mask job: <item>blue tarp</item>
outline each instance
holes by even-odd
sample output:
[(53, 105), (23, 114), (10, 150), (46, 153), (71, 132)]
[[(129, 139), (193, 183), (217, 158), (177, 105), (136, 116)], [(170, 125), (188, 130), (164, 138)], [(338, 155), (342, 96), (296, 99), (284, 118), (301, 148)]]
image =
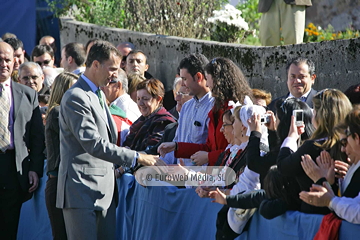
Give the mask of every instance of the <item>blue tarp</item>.
[(30, 54), (32, 50), (35, 45), (36, 37), (36, 0), (1, 0), (0, 14), (1, 18), (0, 25), (0, 36), (7, 32), (15, 33), (19, 39), (23, 41), (25, 50)]
[[(118, 179), (119, 199), (119, 205), (117, 209), (117, 238), (122, 240), (131, 239), (205, 239), (215, 239), (215, 222), (217, 213), (221, 207), (218, 203), (211, 203), (211, 199), (200, 199), (192, 189), (178, 189), (174, 187), (149, 187), (145, 188), (136, 183), (132, 175), (126, 175)], [(303, 240), (312, 239), (317, 231), (322, 219), (322, 215), (315, 215), (289, 211), (285, 214), (272, 220), (266, 220), (256, 212), (252, 218), (249, 230), (236, 239), (240, 240), (267, 239), (299, 239)], [(40, 187), (32, 199), (23, 205), (19, 226), (18, 239), (34, 240), (51, 239), (51, 230), (44, 199), (45, 178), (42, 177)], [(360, 225), (356, 225), (343, 221), (340, 230), (340, 239), (358, 239), (360, 235)]]

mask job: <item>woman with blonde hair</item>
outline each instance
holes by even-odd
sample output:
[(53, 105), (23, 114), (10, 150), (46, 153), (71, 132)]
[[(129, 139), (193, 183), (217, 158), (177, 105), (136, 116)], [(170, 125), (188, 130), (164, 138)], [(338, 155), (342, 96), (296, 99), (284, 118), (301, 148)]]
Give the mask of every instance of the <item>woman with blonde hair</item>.
[[(345, 161), (346, 157), (341, 151), (341, 147), (338, 135), (332, 130), (336, 125), (345, 119), (346, 115), (351, 111), (352, 105), (346, 96), (340, 91), (336, 89), (325, 89), (313, 96), (313, 124), (316, 129), (309, 140), (305, 141), (297, 150), (297, 144), (296, 142), (299, 137), (299, 127), (297, 127), (293, 115), (288, 136), (284, 141), (281, 147), (277, 160), (277, 165), (279, 170), (284, 176), (295, 177), (302, 191), (308, 191), (314, 182), (306, 175), (301, 165), (302, 157), (306, 154), (310, 155), (312, 159), (316, 159), (320, 154), (324, 150), (328, 151), (333, 159), (339, 159)], [(329, 213), (329, 209), (325, 208), (320, 208), (314, 207), (302, 202), (301, 208), (301, 212), (325, 214)], [(335, 181), (334, 176), (331, 183), (332, 185)]]
[(61, 209), (56, 208), (57, 180), (58, 171), (60, 162), (60, 157), (59, 114), (61, 100), (65, 92), (77, 81), (78, 77), (76, 74), (65, 72), (60, 74), (55, 78), (49, 102), (48, 110), (45, 119), (46, 119), (45, 132), (45, 140), (47, 152), (47, 171), (48, 179), (46, 183), (45, 194), (46, 205), (52, 229), (52, 234), (54, 239), (67, 239), (63, 215)]

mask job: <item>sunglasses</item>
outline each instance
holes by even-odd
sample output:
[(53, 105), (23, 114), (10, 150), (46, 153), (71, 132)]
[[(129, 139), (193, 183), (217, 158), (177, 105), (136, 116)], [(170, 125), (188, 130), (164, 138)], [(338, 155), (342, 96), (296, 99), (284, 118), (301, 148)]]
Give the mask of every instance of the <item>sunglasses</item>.
[(350, 136), (351, 134), (352, 136), (352, 134), (349, 127), (347, 129), (346, 128), (344, 132), (346, 136), (346, 138)]
[(346, 147), (348, 142), (347, 139), (348, 138), (342, 138), (341, 140), (340, 138), (340, 143), (342, 147)]
[(44, 65), (48, 65), (52, 60), (43, 60), (45, 61), (40, 62), (42, 61), (37, 61), (35, 62), (41, 66)]
[(184, 98), (185, 96), (189, 96), (189, 94), (188, 93), (184, 93), (179, 91), (175, 94), (182, 97), (180, 98)]

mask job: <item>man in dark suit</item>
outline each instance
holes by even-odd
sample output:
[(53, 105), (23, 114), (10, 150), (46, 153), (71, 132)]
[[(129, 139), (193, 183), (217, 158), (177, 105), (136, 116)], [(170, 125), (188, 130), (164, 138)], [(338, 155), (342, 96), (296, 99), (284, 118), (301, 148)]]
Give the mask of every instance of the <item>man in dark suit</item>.
[(282, 44), (281, 43), (280, 37), (282, 36), (285, 45), (290, 44), (295, 44), (302, 43), (304, 34), (305, 22), (305, 10), (307, 6), (312, 6), (311, 0), (259, 0), (258, 8), (258, 12), (263, 13), (261, 17), (260, 24), (260, 33), (259, 37), (262, 45), (265, 46), (274, 46)]
[(31, 197), (31, 193), (37, 189), (39, 180), (43, 173), (44, 149), (44, 131), (40, 112), (38, 104), (37, 92), (30, 88), (12, 81), (10, 77), (14, 66), (14, 52), (11, 46), (4, 42), (0, 42), (0, 148), (0, 239), (16, 239), (17, 230), (21, 206), (23, 202)]
[(57, 207), (63, 209), (64, 217), (68, 239), (115, 239), (116, 220), (115, 213), (117, 195), (114, 171), (114, 164), (126, 167), (134, 167), (138, 164), (147, 165), (166, 165), (158, 157), (141, 154), (131, 150), (117, 146), (117, 129), (105, 101), (105, 95), (99, 88), (107, 85), (117, 75), (121, 60), (121, 55), (115, 47), (108, 42), (100, 41), (91, 46), (86, 63), (86, 69), (77, 82), (64, 95), (61, 102), (59, 119), (60, 125), (60, 154), (61, 158), (58, 177)]
[(276, 101), (282, 98), (288, 98), (293, 97), (301, 99), (304, 102), (308, 104), (311, 108), (313, 107), (312, 98), (318, 92), (311, 87), (314, 83), (316, 78), (315, 69), (315, 65), (313, 61), (309, 59), (302, 57), (298, 57), (291, 60), (286, 67), (287, 71), (287, 84), (289, 92), (287, 95), (281, 97), (274, 100), (269, 104), (268, 108), (276, 114), (276, 109), (275, 105)]

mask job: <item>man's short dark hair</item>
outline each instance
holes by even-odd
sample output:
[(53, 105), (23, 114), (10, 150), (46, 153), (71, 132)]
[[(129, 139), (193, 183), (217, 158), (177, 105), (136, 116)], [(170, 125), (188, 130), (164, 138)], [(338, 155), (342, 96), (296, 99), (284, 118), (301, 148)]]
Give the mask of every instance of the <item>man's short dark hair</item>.
[(47, 53), (52, 57), (50, 58), (54, 58), (54, 52), (52, 48), (48, 45), (38, 45), (36, 46), (35, 46), (31, 54), (31, 58), (34, 59), (34, 57), (38, 57), (46, 53)]
[(70, 57), (71, 56), (74, 60), (77, 66), (79, 66), (83, 65), (86, 59), (86, 52), (84, 48), (83, 44), (74, 42), (73, 43), (69, 43), (64, 46), (64, 50), (66, 58)]
[(96, 60), (101, 64), (110, 59), (112, 53), (116, 55), (114, 56), (118, 56), (121, 60), (121, 55), (119, 51), (110, 43), (106, 41), (99, 41), (95, 43), (94, 43), (89, 52), (86, 61), (86, 67), (91, 67), (92, 63)]
[(85, 49), (84, 47), (85, 51), (86, 51), (88, 47), (91, 43), (95, 43), (96, 42), (101, 41), (101, 39), (95, 38), (89, 40), (88, 41), (85, 45)]
[(14, 50), (15, 51), (19, 49), (20, 47), (23, 51), (24, 49), (23, 43), (20, 39), (16, 38), (8, 38), (3, 41), (9, 44), (10, 45), (11, 45)]
[(181, 69), (187, 69), (187, 70), (191, 76), (195, 76), (198, 71), (204, 75), (205, 73), (204, 68), (205, 70), (205, 66), (209, 63), (209, 61), (203, 54), (197, 53), (195, 54), (191, 54), (183, 59), (181, 61), (178, 68)]
[(291, 65), (294, 64), (296, 66), (298, 66), (304, 63), (308, 65), (310, 77), (311, 76), (315, 74), (315, 65), (313, 61), (307, 58), (303, 57), (297, 57), (292, 59), (288, 62), (288, 63), (286, 67), (286, 71), (288, 74), (288, 71)]
[(141, 54), (145, 56), (145, 64), (147, 64), (147, 57), (145, 53), (141, 50), (133, 50), (130, 52), (129, 53), (127, 56), (128, 57), (133, 54), (141, 53)]

